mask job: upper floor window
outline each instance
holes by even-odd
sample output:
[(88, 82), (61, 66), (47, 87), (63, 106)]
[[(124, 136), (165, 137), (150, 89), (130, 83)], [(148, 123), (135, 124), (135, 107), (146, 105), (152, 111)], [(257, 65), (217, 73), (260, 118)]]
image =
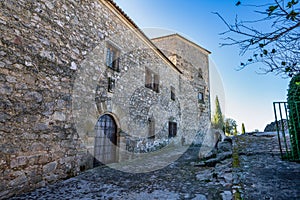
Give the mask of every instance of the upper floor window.
[(177, 123), (175, 122), (169, 121), (169, 138), (174, 137), (177, 135)]
[(203, 92), (199, 92), (198, 95), (198, 102), (200, 103), (204, 103), (204, 96)]
[(119, 56), (120, 54), (119, 50), (118, 50), (114, 47), (113, 46), (108, 44), (107, 46), (106, 59), (106, 66), (107, 66), (112, 69), (116, 71), (120, 71), (119, 68)]
[(201, 68), (199, 68), (198, 73), (198, 77), (201, 79), (203, 79), (203, 72)]
[(112, 92), (111, 93), (114, 91), (115, 85), (115, 79), (114, 79), (110, 77), (108, 79), (108, 92)]
[(158, 93), (159, 91), (159, 78), (158, 74), (157, 74), (150, 70), (151, 69), (146, 68), (145, 77), (145, 87), (146, 87), (153, 90), (154, 91)]
[(171, 100), (174, 100), (175, 102), (175, 96), (176, 98), (175, 93), (175, 88), (171, 86)]

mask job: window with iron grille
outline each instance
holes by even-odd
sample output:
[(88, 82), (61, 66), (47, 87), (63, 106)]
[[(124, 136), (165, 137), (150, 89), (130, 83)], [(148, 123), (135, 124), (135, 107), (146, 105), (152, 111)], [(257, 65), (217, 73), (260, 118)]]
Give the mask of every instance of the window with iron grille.
[(169, 121), (169, 138), (174, 137), (177, 135), (177, 124), (178, 123), (174, 122)]
[(159, 78), (158, 74), (154, 73), (154, 72), (147, 68), (145, 70), (145, 87), (146, 87), (153, 90), (154, 91), (158, 93), (159, 91)]
[(108, 92), (112, 92), (111, 93), (114, 91), (115, 85), (115, 80), (113, 78), (109, 77), (108, 80)]
[(198, 95), (198, 102), (200, 103), (204, 103), (204, 96), (203, 92), (199, 92)]
[(203, 72), (201, 68), (199, 68), (198, 75), (199, 78), (202, 79), (203, 79)]
[(175, 88), (171, 86), (171, 100), (174, 100), (175, 102)]
[(155, 139), (155, 120), (152, 116), (152, 118), (149, 118), (148, 121), (148, 138), (151, 139)]
[(119, 50), (118, 50), (111, 45), (108, 44), (107, 46), (106, 59), (106, 66), (114, 70), (119, 72), (120, 71), (119, 64), (119, 57), (120, 53)]

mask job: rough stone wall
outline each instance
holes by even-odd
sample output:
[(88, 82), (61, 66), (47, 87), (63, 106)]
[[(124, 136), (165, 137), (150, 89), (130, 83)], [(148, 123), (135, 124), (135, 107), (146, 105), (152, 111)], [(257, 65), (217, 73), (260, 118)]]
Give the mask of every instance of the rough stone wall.
[[(157, 47), (182, 71), (185, 78), (193, 87), (195, 94), (201, 91), (204, 95), (204, 101), (197, 103), (197, 110), (199, 110), (200, 117), (199, 121), (201, 126), (200, 130), (207, 130), (207, 125), (210, 120), (210, 98), (209, 75), (209, 65), (208, 58), (209, 52), (197, 46), (191, 42), (181, 36), (175, 34), (172, 35), (156, 38), (152, 40)], [(203, 132), (200, 132), (200, 134), (198, 137), (198, 141), (193, 141), (196, 143), (201, 143)]]
[[(201, 129), (199, 122), (201, 115), (201, 110), (195, 110), (198, 104), (197, 95), (190, 81), (179, 73), (157, 53), (153, 51), (140, 33), (136, 33), (128, 21), (117, 12), (120, 12), (106, 1), (91, 0), (87, 1), (82, 0), (56, 1), (41, 0), (31, 1), (23, 0), (15, 1), (5, 0), (0, 2), (1, 7), (0, 18), (0, 130), (0, 198), (8, 197), (12, 195), (40, 187), (52, 182), (75, 175), (91, 166), (95, 133), (94, 126), (101, 115), (106, 114), (113, 116), (118, 126), (119, 144), (120, 152), (124, 150), (124, 138), (136, 139), (142, 142), (147, 134), (148, 127), (147, 120), (152, 116), (156, 121), (155, 125), (156, 141), (169, 142), (168, 135), (168, 124), (170, 120), (178, 123), (178, 135), (172, 140), (176, 143), (180, 143), (182, 137), (195, 134)], [(106, 50), (107, 44), (114, 45), (120, 52), (120, 72), (112, 70), (105, 65)], [(145, 87), (145, 66), (159, 75), (159, 94)], [(115, 79), (115, 88), (113, 94), (107, 91), (107, 80), (109, 76)], [(170, 99), (170, 86), (175, 87), (176, 95), (175, 101)], [(152, 143), (150, 139), (145, 143)]]
[(101, 23), (89, 22), (89, 18), (94, 17), (96, 3), (79, 3), (79, 1), (29, 1), (25, 0), (15, 1), (4, 0), (0, 2), (1, 11), (0, 16), (0, 95), (0, 198), (42, 186), (49, 182), (75, 175), (79, 170), (79, 155), (78, 151), (79, 143), (75, 128), (71, 121), (71, 92), (75, 73), (74, 66), (82, 61), (87, 53), (93, 49), (100, 41), (97, 30), (102, 30)]

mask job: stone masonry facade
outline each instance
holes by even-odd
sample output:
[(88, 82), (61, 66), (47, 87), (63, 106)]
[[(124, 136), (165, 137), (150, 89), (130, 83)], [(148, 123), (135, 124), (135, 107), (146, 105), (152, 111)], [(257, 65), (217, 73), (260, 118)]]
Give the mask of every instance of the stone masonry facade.
[[(194, 142), (200, 143), (210, 119), (210, 110), (208, 57), (210, 52), (177, 34), (150, 40), (114, 2), (109, 0), (72, 0), (60, 1), (38, 0), (34, 1), (20, 0), (2, 0), (0, 4), (0, 153), (0, 199), (41, 187), (59, 180), (74, 176), (82, 171), (93, 167), (97, 163), (122, 162), (144, 153), (155, 151), (170, 144), (181, 145), (188, 145)], [(198, 141), (193, 140), (197, 135)]]

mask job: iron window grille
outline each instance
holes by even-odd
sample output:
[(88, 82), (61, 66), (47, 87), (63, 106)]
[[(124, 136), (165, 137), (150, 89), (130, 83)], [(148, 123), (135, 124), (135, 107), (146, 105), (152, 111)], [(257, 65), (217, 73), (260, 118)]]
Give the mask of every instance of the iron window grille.
[(198, 102), (200, 103), (204, 103), (204, 96), (203, 92), (199, 92), (198, 95)]
[(118, 50), (110, 45), (107, 46), (106, 61), (106, 66), (118, 72), (120, 71), (120, 67), (119, 66), (120, 61), (119, 57), (120, 53), (119, 50)]
[(203, 79), (203, 72), (201, 68), (199, 68), (198, 74), (198, 78)]
[(151, 139), (155, 139), (155, 120), (153, 118), (149, 118), (148, 121), (148, 138)]
[(115, 79), (114, 79), (110, 77), (108, 79), (108, 92), (109, 92), (113, 93), (115, 88)]
[(175, 93), (175, 88), (171, 86), (171, 100), (175, 101), (175, 96), (176, 98)]
[(154, 72), (147, 68), (146, 67), (145, 78), (145, 87), (150, 89), (158, 93), (159, 93), (159, 78), (158, 74), (154, 73)]
[(177, 124), (178, 123), (174, 122), (169, 121), (169, 138), (175, 137), (177, 134)]

